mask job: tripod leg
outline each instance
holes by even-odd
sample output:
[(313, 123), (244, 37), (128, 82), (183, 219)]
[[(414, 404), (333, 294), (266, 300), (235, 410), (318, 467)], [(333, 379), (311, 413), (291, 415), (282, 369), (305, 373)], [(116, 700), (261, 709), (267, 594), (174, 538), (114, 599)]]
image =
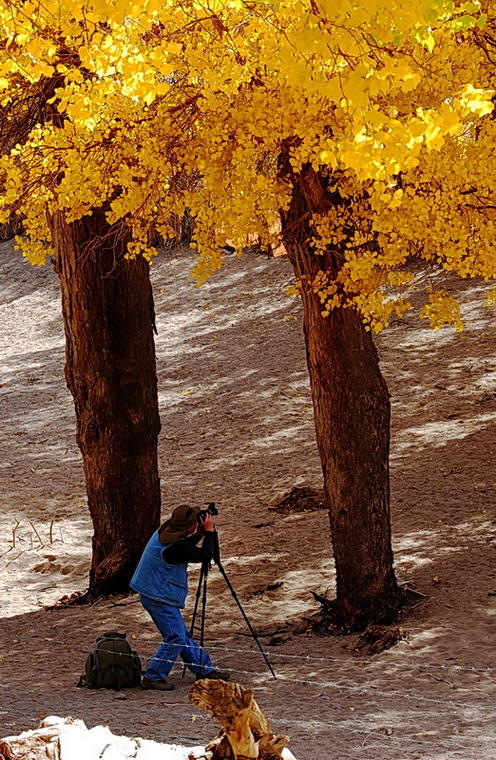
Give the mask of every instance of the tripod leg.
[(203, 582), (204, 570), (202, 565), (200, 573), (199, 581), (195, 597), (195, 601), (190, 628), (190, 634), (192, 637), (194, 630), (200, 597), (203, 586)]
[(205, 623), (206, 611), (207, 589), (208, 569), (207, 565), (203, 574), (203, 586), (202, 609), (201, 618), (200, 639), (199, 643), (203, 649), (204, 641)]
[(274, 679), (278, 679), (268, 658), (267, 654), (263, 648), (257, 635), (251, 624), (227, 575), (219, 559), (216, 563), (237, 605), (240, 610), (253, 638), (262, 654), (267, 665)]
[[(201, 567), (199, 581), (195, 597), (195, 601), (194, 606), (190, 628), (190, 636), (193, 636), (196, 620), (201, 592), (204, 585), (204, 576), (207, 572), (203, 565)], [(182, 672), (182, 677), (184, 677), (186, 672), (186, 667), (184, 664)], [(204, 628), (204, 622), (201, 627)]]

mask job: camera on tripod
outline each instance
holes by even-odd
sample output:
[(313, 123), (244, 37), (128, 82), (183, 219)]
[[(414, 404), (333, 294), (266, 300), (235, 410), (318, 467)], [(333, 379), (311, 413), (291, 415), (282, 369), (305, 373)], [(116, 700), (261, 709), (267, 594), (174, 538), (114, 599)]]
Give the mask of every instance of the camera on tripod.
[(204, 509), (199, 511), (197, 515), (197, 519), (200, 524), (206, 517), (208, 513), (212, 516), (215, 516), (219, 514), (219, 512), (215, 502), (207, 502), (207, 507)]

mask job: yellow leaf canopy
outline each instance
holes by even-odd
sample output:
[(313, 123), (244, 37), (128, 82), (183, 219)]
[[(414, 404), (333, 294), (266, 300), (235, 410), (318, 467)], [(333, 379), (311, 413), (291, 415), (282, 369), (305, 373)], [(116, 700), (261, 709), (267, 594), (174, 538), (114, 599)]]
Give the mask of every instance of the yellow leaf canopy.
[[(420, 256), (467, 276), (495, 277), (495, 204), (493, 95), (496, 65), (487, 47), (496, 32), (496, 19), (489, 2), (453, 2), (449, 0), (392, 0), (385, 5), (377, 0), (295, 0), (263, 2), (236, 0), (141, 0), (135, 3), (124, 0), (0, 0), (0, 80), (3, 196), (0, 201), (4, 220), (13, 208), (22, 213), (27, 237), (20, 242), (32, 262), (41, 263), (51, 247), (47, 213), (62, 209), (70, 222), (103, 206), (110, 224), (126, 224), (134, 233), (129, 255), (153, 256), (146, 237), (151, 224), (164, 237), (171, 233), (170, 218), (189, 208), (195, 218), (195, 240), (200, 256), (196, 274), (201, 280), (221, 264), (220, 246), (228, 239), (241, 247), (247, 235), (256, 235), (268, 245), (278, 243), (281, 211), (288, 208), (294, 187), (279, 167), (280, 152), (288, 147), (293, 174), (310, 165), (348, 202), (313, 217), (311, 245), (316, 253), (338, 245), (346, 252), (338, 277), (323, 273), (321, 295), (324, 312), (344, 303), (342, 293), (378, 328), (387, 323), (390, 313), (406, 308), (404, 298), (392, 300), (385, 291), (405, 287), (409, 278), (400, 270), (410, 256)], [(425, 315), (454, 314), (451, 308), (436, 309), (432, 293)]]

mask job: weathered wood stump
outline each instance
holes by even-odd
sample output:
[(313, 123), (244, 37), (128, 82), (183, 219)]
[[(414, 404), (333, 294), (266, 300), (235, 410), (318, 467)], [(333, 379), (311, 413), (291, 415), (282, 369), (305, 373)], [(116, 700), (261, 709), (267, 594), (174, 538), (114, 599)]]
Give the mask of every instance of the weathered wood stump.
[(253, 696), (252, 692), (236, 683), (228, 683), (223, 681), (203, 679), (195, 683), (189, 693), (190, 701), (206, 711), (222, 725), (223, 729), (219, 736), (206, 747), (206, 751), (211, 754), (211, 760), (278, 760), (292, 757), (288, 750), (283, 753), (288, 740), (286, 736), (273, 734), (267, 720)]

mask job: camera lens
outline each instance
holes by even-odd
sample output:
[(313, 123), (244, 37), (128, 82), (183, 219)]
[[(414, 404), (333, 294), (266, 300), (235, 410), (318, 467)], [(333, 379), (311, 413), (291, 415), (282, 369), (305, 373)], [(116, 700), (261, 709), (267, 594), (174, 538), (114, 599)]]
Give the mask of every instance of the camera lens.
[(198, 523), (204, 520), (208, 514), (215, 516), (219, 514), (218, 510), (214, 502), (208, 502), (206, 509), (200, 510), (197, 516)]

